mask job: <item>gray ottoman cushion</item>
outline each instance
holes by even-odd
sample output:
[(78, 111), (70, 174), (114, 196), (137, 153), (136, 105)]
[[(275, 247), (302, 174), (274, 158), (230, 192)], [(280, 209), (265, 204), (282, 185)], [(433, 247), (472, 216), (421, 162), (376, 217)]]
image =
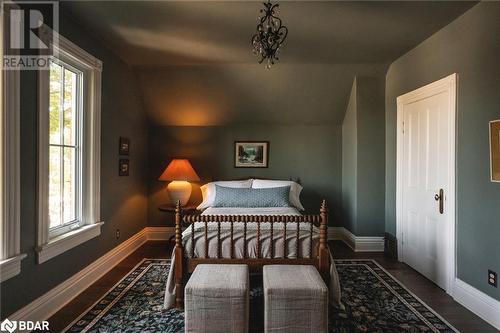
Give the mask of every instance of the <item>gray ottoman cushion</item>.
[(249, 297), (248, 293), (249, 287), (249, 273), (247, 265), (207, 265), (198, 265), (189, 280), (185, 288), (185, 332), (248, 332)]
[(320, 275), (314, 266), (296, 265), (270, 265), (263, 268), (263, 279), (265, 310), (265, 332), (327, 332), (328, 324), (328, 289), (325, 284)]

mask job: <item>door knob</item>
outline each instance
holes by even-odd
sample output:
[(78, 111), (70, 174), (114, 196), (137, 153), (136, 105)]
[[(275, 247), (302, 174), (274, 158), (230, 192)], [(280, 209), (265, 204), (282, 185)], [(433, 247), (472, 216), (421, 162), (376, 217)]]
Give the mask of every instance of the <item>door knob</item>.
[(439, 194), (435, 194), (435, 197), (434, 197), (436, 201), (439, 201), (439, 213), (442, 214), (443, 214), (444, 210), (444, 191), (445, 190), (441, 189), (439, 190)]

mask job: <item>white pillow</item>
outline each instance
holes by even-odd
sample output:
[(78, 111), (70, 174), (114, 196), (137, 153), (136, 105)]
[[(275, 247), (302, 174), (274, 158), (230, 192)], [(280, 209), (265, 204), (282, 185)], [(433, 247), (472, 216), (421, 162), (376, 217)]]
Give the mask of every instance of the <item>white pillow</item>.
[(200, 187), (202, 194), (203, 202), (196, 208), (199, 210), (203, 210), (207, 208), (212, 207), (215, 201), (215, 185), (232, 188), (251, 188), (252, 184), (252, 178), (247, 180), (235, 181), (223, 181), (211, 182), (204, 185)]
[(268, 188), (277, 187), (290, 186), (290, 195), (289, 200), (291, 205), (295, 207), (299, 210), (306, 210), (303, 206), (300, 201), (300, 194), (303, 188), (301, 185), (293, 181), (272, 180), (268, 180), (254, 179), (252, 183), (252, 188)]

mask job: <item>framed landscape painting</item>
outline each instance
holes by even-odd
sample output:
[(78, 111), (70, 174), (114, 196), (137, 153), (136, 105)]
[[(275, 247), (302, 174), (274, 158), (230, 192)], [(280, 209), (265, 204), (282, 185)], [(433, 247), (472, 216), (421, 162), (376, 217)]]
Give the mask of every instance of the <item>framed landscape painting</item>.
[(235, 144), (235, 162), (234, 166), (237, 168), (268, 168), (269, 148), (269, 141), (236, 141)]
[(500, 120), (490, 121), (490, 151), (491, 173), (491, 182), (500, 182)]

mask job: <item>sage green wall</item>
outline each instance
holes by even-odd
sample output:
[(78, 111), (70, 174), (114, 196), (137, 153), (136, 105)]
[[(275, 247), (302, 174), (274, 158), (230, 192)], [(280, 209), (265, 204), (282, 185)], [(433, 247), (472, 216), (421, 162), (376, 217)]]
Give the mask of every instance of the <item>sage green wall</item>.
[[(101, 163), (101, 216), (104, 223), (100, 236), (86, 242), (42, 264), (37, 264), (35, 252), (36, 241), (37, 207), (36, 203), (37, 173), (37, 72), (24, 70), (21, 74), (21, 236), (21, 252), (29, 255), (21, 262), (21, 273), (0, 285), (1, 293), (0, 317), (4, 318), (26, 305), (84, 268), (144, 227), (147, 216), (147, 188), (145, 178), (147, 158), (147, 127), (144, 115), (134, 82), (135, 78), (128, 66), (85, 31), (80, 29), (79, 25), (65, 15), (63, 10), (60, 16), (60, 28), (61, 34), (103, 61), (102, 86)], [(118, 177), (118, 136), (128, 136), (131, 140), (130, 177)], [(115, 229), (121, 229), (121, 239), (115, 239)]]
[(395, 207), (396, 161), (396, 97), (405, 93), (454, 73), (458, 73), (457, 110), (457, 254), (457, 277), (500, 301), (500, 290), (487, 284), (487, 270), (492, 269), (500, 274), (500, 183), (490, 183), (488, 121), (500, 118), (500, 69), (498, 57), (500, 53), (500, 2), (481, 2), (450, 24), (397, 60), (390, 66), (386, 79), (386, 179), (386, 231), (395, 235), (396, 230)]
[[(174, 225), (171, 217), (159, 211), (157, 206), (168, 201), (165, 189), (166, 184), (156, 180), (172, 158), (188, 158), (204, 183), (211, 180), (238, 179), (246, 177), (259, 177), (279, 179), (299, 178), (304, 188), (301, 199), (306, 209), (312, 212), (318, 212), (321, 198), (327, 199), (330, 209), (331, 225), (338, 225), (339, 217), (341, 182), (341, 130), (339, 126), (331, 125), (235, 125), (231, 126), (164, 126), (150, 128), (149, 183), (149, 225)], [(270, 141), (269, 168), (251, 169), (234, 168), (234, 140), (261, 140)], [(191, 201), (199, 204), (201, 196), (198, 183), (194, 185)]]
[(356, 80), (357, 88), (357, 142), (358, 146), (357, 150), (357, 202), (358, 206), (356, 236), (383, 236), (385, 220), (385, 147), (385, 121), (384, 117), (385, 109), (384, 97), (385, 89), (385, 79), (381, 77), (370, 77), (358, 76)]
[(342, 129), (343, 144), (342, 179), (342, 200), (345, 223), (347, 228), (357, 236), (382, 236), (384, 232), (385, 212), (384, 213), (385, 152), (384, 93), (385, 81), (383, 77), (373, 77), (357, 76), (354, 82)]
[(357, 202), (357, 126), (356, 85), (356, 79), (354, 79), (348, 104), (342, 126), (342, 213), (342, 217), (346, 228), (354, 233), (356, 228)]

